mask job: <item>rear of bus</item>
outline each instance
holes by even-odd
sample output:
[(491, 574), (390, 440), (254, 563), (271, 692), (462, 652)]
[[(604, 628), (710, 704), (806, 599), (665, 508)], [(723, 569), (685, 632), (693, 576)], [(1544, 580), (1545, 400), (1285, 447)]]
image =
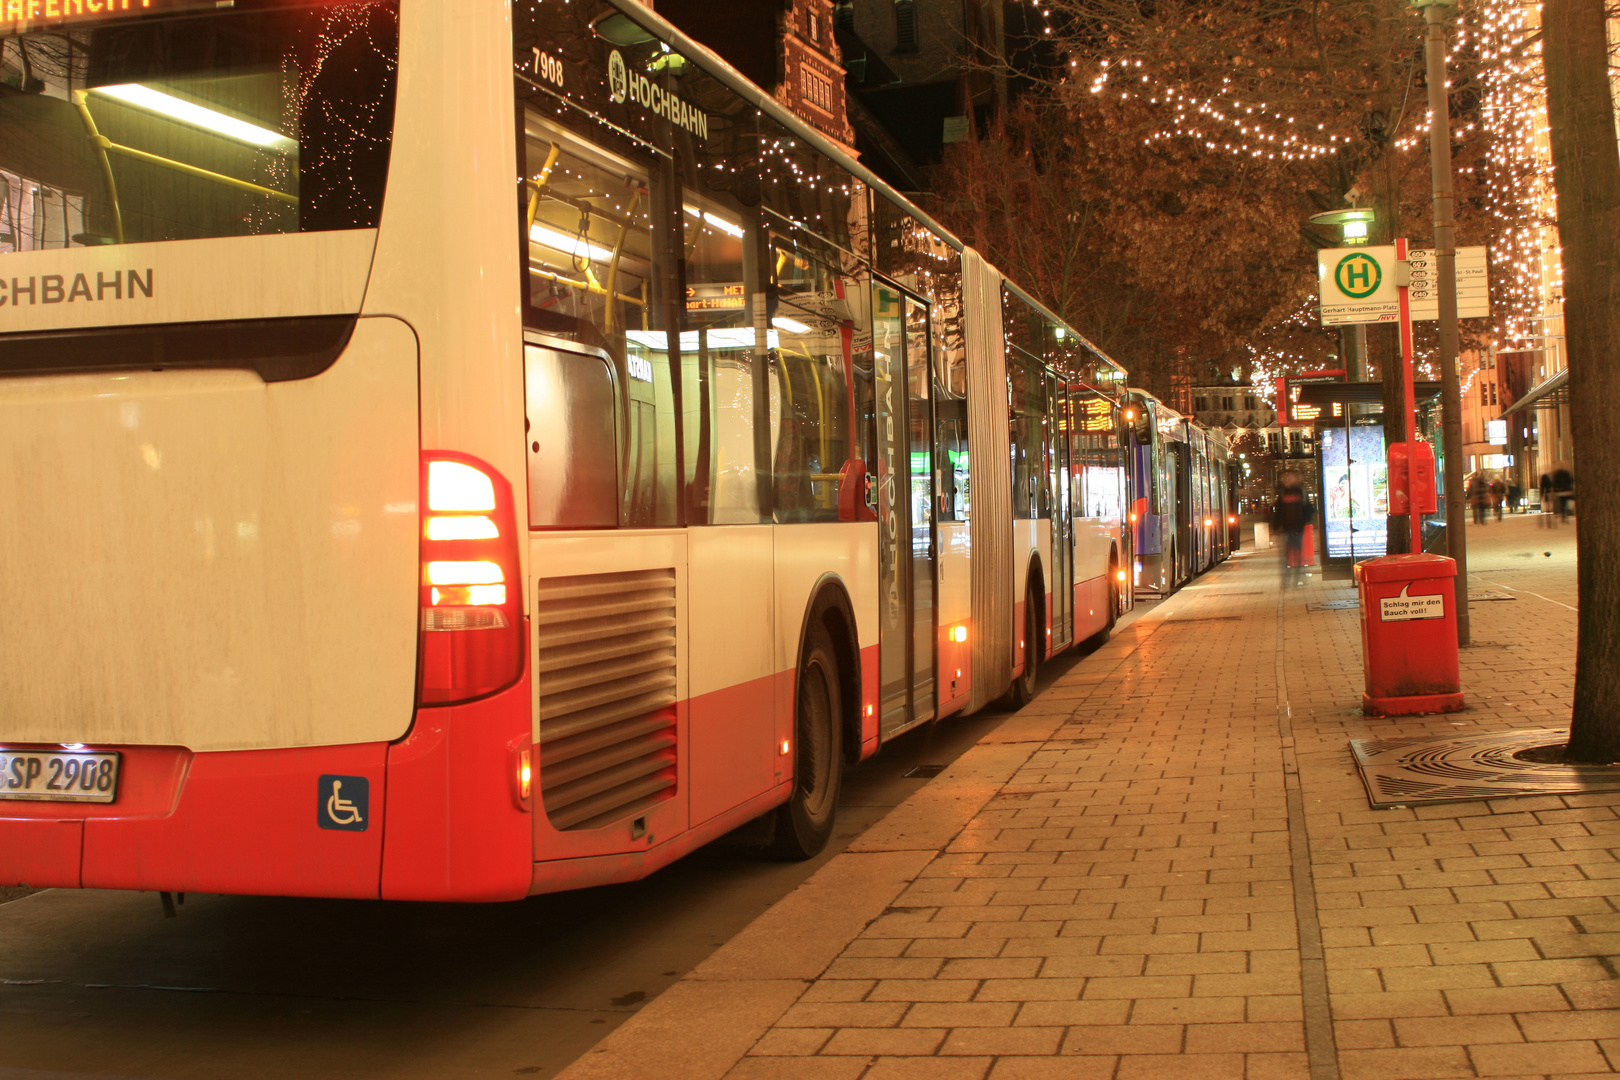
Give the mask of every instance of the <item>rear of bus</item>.
[[(510, 62), (495, 5), (455, 4), (406, 32), (422, 63), (403, 64), (399, 0), (0, 0), (0, 598), (9, 614), (0, 626), (0, 884), (323, 896), (494, 899), (524, 895), (532, 872), (529, 699), (512, 474), (522, 476), (522, 417), (521, 386), (497, 387), (486, 372), (516, 362), (516, 335), (490, 329), (513, 321), (517, 283), (485, 272), (510, 252), (510, 114), (490, 113), (491, 133), (467, 130), (446, 97), (452, 57), (508, 93)], [(507, 153), (484, 168), (445, 140), (484, 138)], [(409, 139), (395, 136), (396, 116), (412, 116)], [(482, 358), (453, 378), (464, 354)]]

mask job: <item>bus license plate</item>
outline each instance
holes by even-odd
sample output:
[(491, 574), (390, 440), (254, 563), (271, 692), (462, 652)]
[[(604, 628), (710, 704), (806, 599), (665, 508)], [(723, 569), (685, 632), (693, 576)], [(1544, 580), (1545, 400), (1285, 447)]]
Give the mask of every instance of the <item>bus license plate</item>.
[(0, 800), (13, 799), (110, 803), (115, 799), (121, 756), (115, 752), (14, 749), (0, 746)]

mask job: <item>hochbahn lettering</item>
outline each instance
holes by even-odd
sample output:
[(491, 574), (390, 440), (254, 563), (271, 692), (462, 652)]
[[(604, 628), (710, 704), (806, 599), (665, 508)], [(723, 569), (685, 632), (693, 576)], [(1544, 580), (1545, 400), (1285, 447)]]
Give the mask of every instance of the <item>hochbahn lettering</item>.
[(93, 279), (87, 273), (75, 273), (70, 281), (67, 275), (51, 274), (21, 278), (0, 278), (0, 308), (81, 302), (92, 302), (141, 298), (150, 299), (154, 296), (154, 270), (149, 266), (143, 275), (137, 270), (113, 271), (110, 277), (104, 272), (96, 272)]
[(702, 139), (708, 139), (708, 114), (674, 94), (667, 91), (640, 73), (629, 71), (620, 50), (610, 52), (608, 63), (608, 80), (610, 99), (615, 105), (627, 101), (644, 106), (655, 115), (666, 118), (676, 125)]

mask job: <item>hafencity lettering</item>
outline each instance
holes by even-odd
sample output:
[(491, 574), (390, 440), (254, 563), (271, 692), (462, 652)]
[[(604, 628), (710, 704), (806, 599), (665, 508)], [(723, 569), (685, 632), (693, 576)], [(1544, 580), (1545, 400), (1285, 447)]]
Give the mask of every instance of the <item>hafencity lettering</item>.
[(702, 139), (708, 139), (708, 117), (706, 113), (675, 95), (666, 91), (640, 73), (630, 72), (622, 55), (617, 49), (609, 55), (608, 70), (608, 82), (611, 101), (617, 104), (627, 100), (645, 107), (654, 114), (662, 117)]
[(92, 276), (82, 273), (74, 274), (70, 282), (66, 275), (51, 274), (36, 277), (0, 279), (0, 307), (118, 300), (154, 297), (154, 270), (148, 267), (144, 276), (137, 270), (113, 271), (110, 276), (103, 272), (97, 272)]
[(0, 33), (31, 27), (36, 24), (71, 22), (126, 13), (192, 7), (212, 7), (216, 5), (200, 3), (196, 0), (93, 0), (0, 0)]

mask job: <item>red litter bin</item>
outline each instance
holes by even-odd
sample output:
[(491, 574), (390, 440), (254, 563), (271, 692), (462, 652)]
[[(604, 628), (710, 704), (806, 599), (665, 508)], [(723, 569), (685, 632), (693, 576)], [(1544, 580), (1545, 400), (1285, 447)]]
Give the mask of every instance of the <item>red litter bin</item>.
[(1459, 711), (1465, 705), (1460, 686), (1455, 601), (1456, 562), (1450, 558), (1427, 554), (1404, 554), (1370, 559), (1357, 564), (1354, 571), (1359, 588), (1365, 680), (1362, 711), (1371, 717)]

